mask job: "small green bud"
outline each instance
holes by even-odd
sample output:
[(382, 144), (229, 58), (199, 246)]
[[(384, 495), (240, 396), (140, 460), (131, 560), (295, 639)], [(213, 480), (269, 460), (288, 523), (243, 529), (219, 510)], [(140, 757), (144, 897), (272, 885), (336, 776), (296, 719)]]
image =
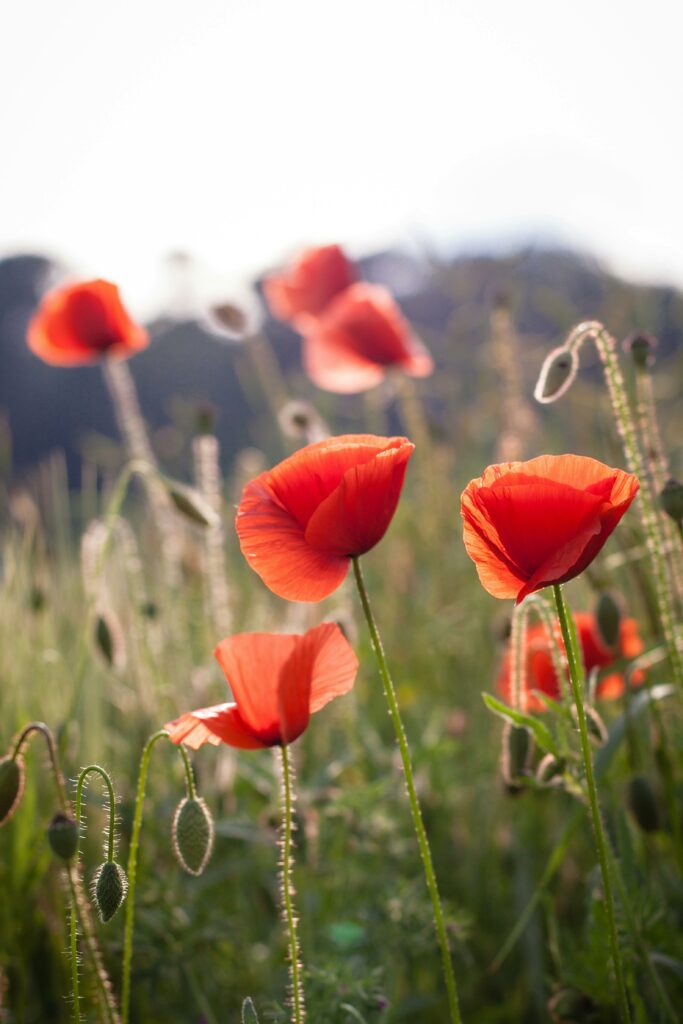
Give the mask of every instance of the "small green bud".
[(201, 494), (195, 489), (170, 479), (166, 478), (164, 482), (169, 496), (177, 511), (192, 523), (204, 527), (215, 526), (219, 521), (218, 515)]
[(621, 617), (622, 613), (619, 603), (609, 591), (603, 591), (600, 595), (596, 606), (595, 619), (599, 635), (605, 646), (613, 650), (617, 648), (620, 636)]
[(665, 484), (659, 496), (660, 505), (666, 514), (677, 523), (680, 524), (683, 520), (683, 484), (671, 477)]
[(648, 778), (641, 775), (635, 775), (628, 781), (626, 796), (626, 803), (634, 818), (642, 831), (649, 833), (659, 831), (662, 826), (660, 811), (656, 795)]
[(519, 778), (529, 772), (534, 745), (532, 736), (528, 729), (506, 722), (503, 729), (501, 759), (500, 765), (502, 778), (507, 790), (510, 795), (519, 793), (523, 787), (519, 785)]
[(78, 848), (79, 836), (78, 824), (73, 818), (59, 812), (54, 815), (47, 829), (48, 840), (55, 855), (65, 861), (69, 861), (76, 853)]
[(259, 1024), (259, 1020), (257, 1012), (251, 997), (248, 997), (243, 1001), (241, 1018), (242, 1024)]
[(98, 613), (95, 623), (94, 637), (96, 646), (109, 666), (113, 666), (114, 660), (114, 641), (112, 631), (106, 617)]
[(629, 353), (637, 369), (642, 370), (646, 369), (654, 363), (655, 353), (658, 343), (656, 338), (652, 334), (644, 333), (635, 333), (626, 338), (623, 344), (624, 351)]
[(122, 867), (115, 861), (105, 861), (98, 870), (93, 883), (93, 898), (102, 922), (106, 923), (113, 917), (124, 901), (127, 893), (128, 883), (126, 874)]
[(562, 346), (549, 353), (542, 366), (534, 392), (534, 397), (539, 403), (546, 404), (553, 402), (564, 394), (572, 384), (578, 369), (578, 357), (576, 352)]
[(172, 838), (175, 854), (180, 864), (187, 873), (197, 876), (202, 873), (211, 855), (214, 841), (214, 829), (212, 816), (204, 800), (200, 798), (184, 798), (177, 807), (172, 824)]
[(25, 779), (25, 773), (23, 760), (20, 756), (14, 757), (7, 755), (0, 759), (0, 826), (9, 821), (18, 807), (23, 794)]
[(548, 753), (541, 760), (536, 770), (536, 779), (539, 784), (544, 785), (561, 785), (566, 763), (564, 759), (555, 757), (553, 754)]

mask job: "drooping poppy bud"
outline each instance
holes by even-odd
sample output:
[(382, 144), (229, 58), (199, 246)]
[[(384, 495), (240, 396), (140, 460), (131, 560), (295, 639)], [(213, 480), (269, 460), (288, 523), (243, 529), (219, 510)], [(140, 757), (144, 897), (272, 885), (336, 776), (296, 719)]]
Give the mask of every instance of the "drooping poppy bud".
[(93, 638), (97, 650), (109, 668), (120, 667), (125, 660), (123, 645), (123, 630), (117, 618), (109, 608), (101, 611), (96, 615)]
[(533, 738), (528, 729), (506, 722), (503, 730), (500, 768), (503, 781), (509, 794), (513, 795), (519, 793), (524, 788), (520, 784), (520, 778), (527, 774), (529, 770), (533, 753)]
[(177, 511), (191, 522), (202, 527), (215, 526), (219, 520), (218, 515), (200, 492), (193, 488), (169, 478), (164, 478), (164, 483), (168, 494)]
[(627, 805), (639, 827), (646, 833), (656, 832), (662, 828), (662, 822), (657, 797), (650, 781), (645, 775), (635, 775), (628, 781), (626, 796)]
[(197, 876), (202, 873), (211, 856), (215, 836), (212, 816), (204, 800), (200, 798), (184, 798), (177, 807), (172, 824), (172, 836), (174, 851), (181, 866), (187, 873)]
[(665, 513), (679, 525), (683, 522), (683, 484), (671, 477), (665, 484), (659, 496), (660, 504)]
[(20, 803), (24, 791), (25, 775), (23, 758), (6, 755), (0, 761), (0, 826), (9, 821)]
[(612, 593), (603, 590), (598, 600), (595, 613), (595, 621), (599, 637), (610, 650), (614, 650), (618, 646), (620, 638), (622, 613), (620, 605)]
[(79, 835), (78, 825), (75, 819), (58, 811), (53, 817), (47, 829), (48, 841), (55, 855), (65, 861), (71, 860), (75, 855), (78, 849)]
[(243, 1002), (241, 1020), (242, 1018), (242, 1024), (259, 1024), (259, 1020), (257, 1012), (251, 997), (247, 997)]
[(562, 345), (548, 354), (542, 366), (534, 392), (534, 397), (539, 403), (548, 404), (559, 398), (569, 389), (575, 378), (578, 368), (578, 354)]
[(124, 901), (127, 893), (128, 883), (126, 874), (122, 867), (115, 861), (105, 861), (98, 870), (93, 883), (93, 897), (101, 920), (105, 923), (112, 918)]
[(544, 786), (561, 785), (566, 763), (563, 758), (559, 758), (552, 754), (548, 753), (540, 761), (536, 770), (536, 779), (539, 784)]

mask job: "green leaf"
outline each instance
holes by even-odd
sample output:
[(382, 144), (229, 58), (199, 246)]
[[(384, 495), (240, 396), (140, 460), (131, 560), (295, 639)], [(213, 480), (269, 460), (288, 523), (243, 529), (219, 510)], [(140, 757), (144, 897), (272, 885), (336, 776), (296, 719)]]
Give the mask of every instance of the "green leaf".
[(252, 998), (248, 997), (243, 1001), (241, 1019), (242, 1024), (259, 1024), (259, 1019)]
[(545, 725), (534, 717), (511, 708), (485, 692), (482, 696), (487, 707), (496, 714), (516, 725), (526, 727), (533, 735), (538, 746), (542, 749), (559, 757), (560, 753), (552, 735)]

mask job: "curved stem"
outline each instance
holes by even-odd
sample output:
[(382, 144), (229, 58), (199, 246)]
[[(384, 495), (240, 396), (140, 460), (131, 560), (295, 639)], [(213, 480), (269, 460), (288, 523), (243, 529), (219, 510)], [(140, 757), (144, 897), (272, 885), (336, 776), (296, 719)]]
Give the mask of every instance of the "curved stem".
[(443, 972), (447, 990), (451, 1024), (460, 1024), (461, 1020), (456, 987), (445, 922), (429, 844), (415, 787), (409, 747), (402, 721), (396, 695), (378, 629), (373, 616), (358, 556), (352, 559), (356, 583), (371, 638), (401, 757), (410, 807), (424, 869), (425, 878), (432, 904), (438, 940), (441, 952)]
[(297, 930), (298, 919), (294, 908), (292, 878), (293, 854), (292, 834), (293, 830), (293, 810), (294, 796), (293, 791), (294, 769), (291, 763), (288, 744), (283, 744), (280, 749), (282, 776), (282, 817), (281, 840), (282, 866), (280, 878), (281, 884), (281, 896), (288, 935), (290, 962), (290, 984), (292, 1005), (295, 1024), (301, 1024), (305, 1019), (304, 991), (301, 976), (300, 953)]
[[(169, 737), (168, 731), (162, 729), (151, 735), (143, 749), (140, 764), (133, 824), (127, 868), (128, 887), (124, 931), (121, 1007), (122, 1024), (128, 1024), (130, 1010), (130, 991), (134, 922), (135, 900), (138, 854), (143, 815), (146, 784), (151, 753), (158, 740)], [(195, 787), (192, 769), (185, 748), (179, 745), (178, 750), (183, 760), (188, 796), (193, 799), (195, 795)]]
[[(86, 767), (80, 772), (77, 783), (75, 815), (80, 839), (81, 819), (83, 788), (88, 775), (94, 773), (99, 774), (105, 784), (108, 791), (109, 805), (109, 824), (106, 855), (109, 862), (114, 860), (115, 814), (115, 806), (116, 800), (113, 786), (110, 776), (101, 766), (94, 764)], [(78, 859), (79, 852), (77, 848), (76, 859)]]
[(605, 906), (612, 958), (615, 972), (620, 1015), (623, 1022), (630, 1022), (631, 1018), (617, 935), (614, 901), (609, 865), (609, 854), (600, 811), (591, 749), (583, 700), (583, 679), (579, 668), (578, 649), (574, 626), (565, 603), (561, 586), (554, 583), (553, 589), (568, 662), (572, 693), (576, 707), (589, 803), (603, 885)]

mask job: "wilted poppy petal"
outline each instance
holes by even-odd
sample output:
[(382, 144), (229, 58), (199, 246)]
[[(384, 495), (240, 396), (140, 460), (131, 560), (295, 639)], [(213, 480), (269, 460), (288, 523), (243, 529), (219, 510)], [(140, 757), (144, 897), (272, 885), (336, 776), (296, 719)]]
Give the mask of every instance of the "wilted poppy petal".
[(403, 438), (399, 443), (380, 452), (371, 460), (347, 470), (336, 489), (321, 503), (309, 521), (305, 534), (306, 541), (314, 547), (337, 555), (346, 554), (359, 555), (373, 548), (384, 535), (395, 512), (402, 489), (408, 461), (415, 447)]
[(177, 744), (183, 743), (193, 749), (197, 749), (207, 742), (216, 745), (222, 742), (241, 749), (261, 749), (264, 745), (245, 723), (235, 703), (226, 703), (186, 713), (176, 720), (165, 725), (172, 741)]

